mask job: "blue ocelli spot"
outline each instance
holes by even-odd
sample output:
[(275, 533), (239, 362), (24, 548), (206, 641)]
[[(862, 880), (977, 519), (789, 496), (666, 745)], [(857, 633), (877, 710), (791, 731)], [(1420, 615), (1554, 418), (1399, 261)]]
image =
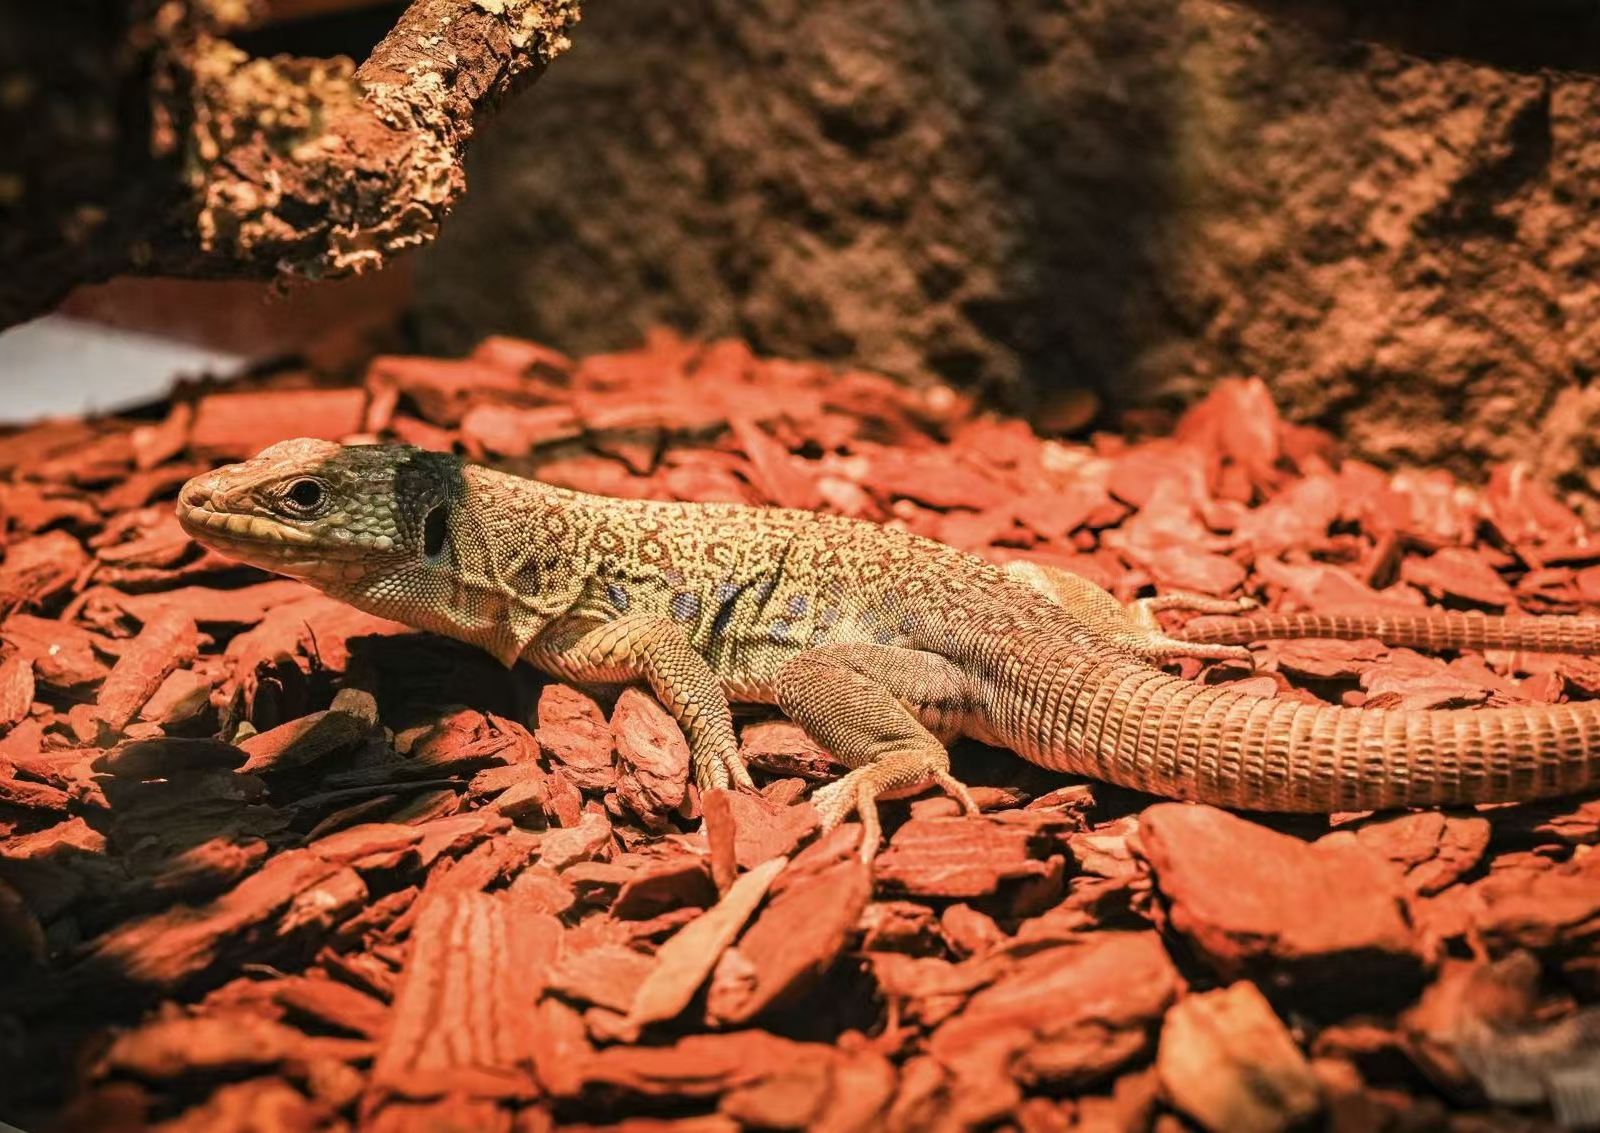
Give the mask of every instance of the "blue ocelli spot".
[(698, 617), (701, 606), (701, 599), (696, 593), (681, 591), (673, 595), (670, 602), (670, 614), (676, 620), (682, 622), (691, 621)]
[(724, 581), (716, 587), (714, 595), (718, 608), (713, 620), (711, 633), (715, 636), (724, 634), (731, 623), (741, 591), (741, 587)]
[(804, 594), (795, 594), (790, 597), (787, 608), (788, 617), (799, 618), (805, 615), (809, 607), (809, 597)]
[(627, 592), (620, 584), (612, 583), (607, 585), (607, 600), (620, 611), (626, 613), (630, 605), (630, 600)]
[(771, 640), (780, 644), (786, 643), (790, 640), (791, 628), (789, 622), (778, 620), (772, 623), (769, 632)]

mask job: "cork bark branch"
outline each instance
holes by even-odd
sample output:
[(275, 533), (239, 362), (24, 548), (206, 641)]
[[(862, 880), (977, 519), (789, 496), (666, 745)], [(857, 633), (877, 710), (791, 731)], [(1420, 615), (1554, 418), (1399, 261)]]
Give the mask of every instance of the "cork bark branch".
[[(334, 277), (375, 269), (397, 254), (430, 241), (466, 183), (460, 164), (478, 114), (534, 79), (564, 49), (578, 16), (578, 0), (414, 0), (359, 67), (350, 58), (252, 57), (229, 38), (258, 22), (261, 7), (208, 0), (168, 0), (144, 5), (115, 27), (95, 26), (82, 35), (70, 20), (20, 22), (12, 63), (27, 74), (29, 53), (44, 59), (55, 45), (81, 64), (69, 91), (45, 77), (0, 112), (34, 124), (24, 153), (0, 161), (0, 263), (8, 269), (0, 286), (0, 326), (46, 310), (75, 284), (127, 272), (211, 278)], [(56, 128), (49, 113), (65, 102), (96, 116), (102, 127), (90, 141)]]

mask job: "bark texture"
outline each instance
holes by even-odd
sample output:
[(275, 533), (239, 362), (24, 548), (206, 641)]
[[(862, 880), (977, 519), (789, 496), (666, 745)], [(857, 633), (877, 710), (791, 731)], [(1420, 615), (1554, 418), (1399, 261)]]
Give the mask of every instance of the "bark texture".
[(1095, 388), (1113, 405), (1188, 398), (1221, 375), (1260, 373), (1294, 416), (1338, 428), (1357, 451), (1389, 462), (1445, 464), (1470, 474), (1487, 458), (1525, 457), (1573, 487), (1600, 492), (1591, 439), (1599, 422), (1600, 234), (1594, 14), (1579, 3), (1229, 3), (1218, 0), (1052, 0), (864, 5), (848, 0), (634, 0), (593, 10), (581, 50), (531, 98), (509, 108), (472, 156), (473, 192), (421, 272), (423, 329), (432, 346), (462, 347), (487, 330), (525, 332), (578, 351), (617, 346), (660, 320), (700, 334), (741, 333), (768, 350), (846, 360), (910, 376), (935, 372), (1028, 404), (1072, 386)]
[(234, 40), (260, 20), (270, 0), (66, 0), (56, 5), (9, 5), (0, 10), (0, 129), (23, 142), (0, 158), (0, 327), (46, 310), (72, 286), (126, 272), (202, 277), (334, 277), (368, 270), (434, 236), (441, 218), (465, 185), (459, 161), (478, 112), (532, 78), (561, 50), (578, 15), (577, 0), (414, 0), (358, 68), (349, 57), (253, 56)]

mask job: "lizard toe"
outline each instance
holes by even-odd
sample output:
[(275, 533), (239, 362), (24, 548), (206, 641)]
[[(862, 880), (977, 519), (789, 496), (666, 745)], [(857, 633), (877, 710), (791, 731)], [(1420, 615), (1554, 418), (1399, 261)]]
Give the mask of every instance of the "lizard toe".
[(814, 790), (810, 800), (818, 812), (822, 832), (827, 833), (847, 819), (855, 809), (855, 792), (850, 781), (852, 773)]
[(1260, 603), (1251, 598), (1226, 599), (1183, 592), (1176, 592), (1153, 597), (1137, 599), (1127, 604), (1126, 612), (1136, 626), (1160, 634), (1160, 624), (1156, 615), (1159, 611), (1170, 610), (1208, 615), (1238, 615), (1257, 609)]
[(756, 787), (742, 758), (734, 747), (724, 750), (719, 747), (711, 750), (698, 750), (693, 753), (691, 761), (695, 783), (701, 790), (738, 788), (753, 791)]
[(728, 769), (721, 760), (696, 758), (692, 760), (693, 768), (693, 775), (696, 785), (701, 792), (713, 789), (729, 789), (731, 779)]
[(1191, 642), (1158, 633), (1154, 633), (1132, 643), (1135, 651), (1145, 660), (1153, 664), (1161, 664), (1181, 658), (1192, 658), (1200, 660), (1225, 660), (1242, 662), (1253, 669), (1255, 665), (1255, 657), (1246, 646)]
[(751, 791), (758, 790), (742, 758), (738, 753), (734, 752), (725, 756), (722, 761), (724, 769), (730, 778), (734, 786)]
[(819, 814), (821, 830), (824, 834), (839, 826), (854, 812), (861, 820), (863, 831), (859, 851), (862, 862), (870, 864), (878, 852), (882, 834), (876, 799), (881, 790), (869, 766), (853, 771), (814, 792), (811, 799)]
[(934, 780), (937, 785), (958, 802), (966, 815), (975, 816), (981, 813), (980, 807), (973, 798), (967, 785), (945, 771), (934, 774)]

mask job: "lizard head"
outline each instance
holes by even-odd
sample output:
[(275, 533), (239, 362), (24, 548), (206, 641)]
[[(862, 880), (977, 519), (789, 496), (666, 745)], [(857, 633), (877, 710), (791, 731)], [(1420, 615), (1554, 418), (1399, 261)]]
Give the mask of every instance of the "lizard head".
[(451, 500), (457, 498), (461, 464), (457, 457), (396, 445), (343, 446), (327, 441), (300, 439), (276, 443), (251, 460), (193, 477), (180, 490), (176, 514), (189, 536), (227, 556), (264, 569), (302, 579), (341, 596), (378, 580), (425, 568), (448, 554)]

